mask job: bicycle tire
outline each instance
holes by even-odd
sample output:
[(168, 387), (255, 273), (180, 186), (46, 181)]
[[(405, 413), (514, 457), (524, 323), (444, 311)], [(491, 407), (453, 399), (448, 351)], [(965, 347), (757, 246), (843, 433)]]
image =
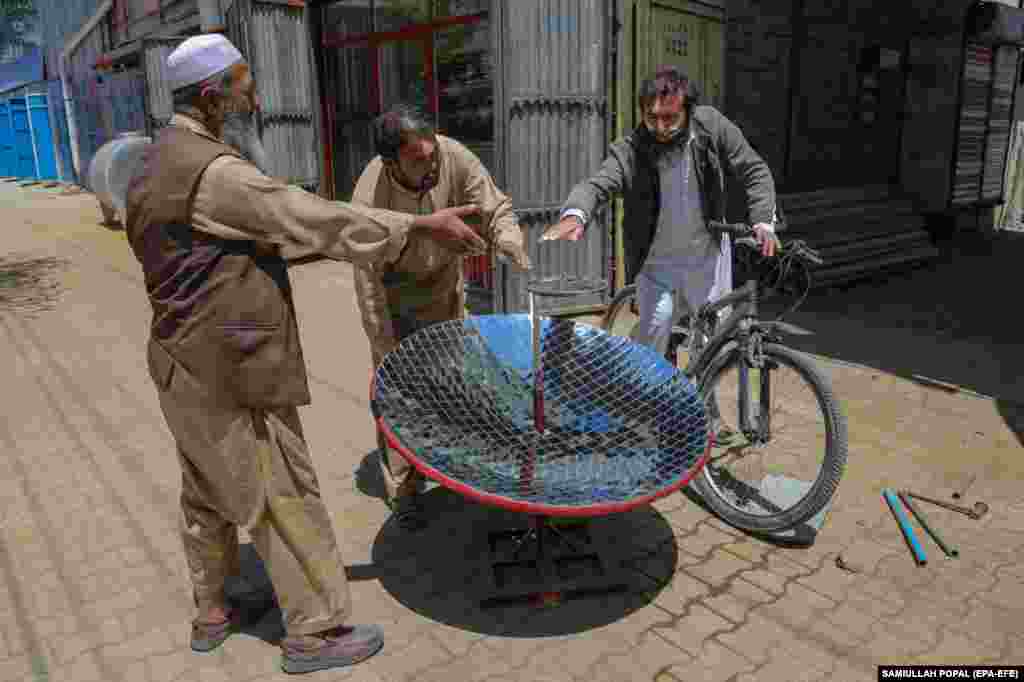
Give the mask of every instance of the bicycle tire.
[[(788, 347), (774, 343), (766, 343), (763, 348), (765, 358), (793, 368), (808, 384), (817, 400), (819, 409), (825, 418), (826, 430), (825, 454), (818, 476), (802, 499), (794, 506), (774, 514), (766, 515), (744, 512), (724, 499), (710, 478), (712, 471), (707, 465), (693, 479), (691, 487), (720, 519), (739, 529), (753, 533), (772, 533), (791, 529), (807, 521), (824, 509), (834, 496), (845, 469), (848, 451), (846, 419), (834, 395), (830, 382), (810, 359)], [(714, 382), (727, 369), (741, 361), (741, 352), (734, 346), (721, 353), (702, 375), (699, 387), (702, 395), (708, 396), (714, 388)]]

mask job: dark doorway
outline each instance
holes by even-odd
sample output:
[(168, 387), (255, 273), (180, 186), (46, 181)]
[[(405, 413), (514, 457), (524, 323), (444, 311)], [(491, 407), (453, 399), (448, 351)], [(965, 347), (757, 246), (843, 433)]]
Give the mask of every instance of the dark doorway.
[(399, 101), (417, 105), (434, 116), (438, 130), (470, 147), (487, 167), (494, 167), (494, 122), (491, 35), (487, 0), (341, 0), (323, 5), (321, 17), (327, 128), (334, 182), (334, 199), (348, 199), (365, 165), (373, 158), (370, 126), (372, 119), (385, 109)]
[(905, 94), (905, 38), (893, 28), (902, 26), (895, 10), (883, 6), (865, 7), (866, 3), (841, 3), (847, 16), (836, 18), (834, 7), (805, 2), (795, 18), (794, 82), (786, 192), (803, 192), (832, 187), (895, 184), (899, 181), (899, 157)]

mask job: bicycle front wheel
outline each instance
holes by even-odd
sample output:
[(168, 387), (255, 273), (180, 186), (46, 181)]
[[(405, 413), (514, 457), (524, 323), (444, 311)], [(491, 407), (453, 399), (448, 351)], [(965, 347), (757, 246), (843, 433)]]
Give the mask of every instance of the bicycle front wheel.
[(829, 381), (810, 359), (785, 346), (768, 343), (763, 348), (764, 364), (759, 368), (750, 366), (748, 358), (734, 346), (717, 357), (701, 379), (700, 388), (710, 415), (734, 434), (730, 442), (716, 443), (709, 461), (693, 482), (693, 488), (721, 519), (747, 532), (773, 532), (790, 529), (812, 518), (826, 507), (837, 490), (847, 460), (847, 435), (845, 418), (833, 394)]

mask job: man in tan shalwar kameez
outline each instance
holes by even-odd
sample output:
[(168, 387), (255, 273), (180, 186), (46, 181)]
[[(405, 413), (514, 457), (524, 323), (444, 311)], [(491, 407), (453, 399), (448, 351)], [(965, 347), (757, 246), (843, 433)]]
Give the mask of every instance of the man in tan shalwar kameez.
[[(473, 205), (480, 209), (480, 231), (490, 248), (522, 270), (530, 267), (510, 198), (499, 189), (477, 156), (464, 145), (434, 131), (432, 125), (414, 107), (398, 105), (374, 121), (374, 140), (378, 156), (371, 160), (358, 180), (351, 200), (354, 204), (421, 215), (452, 206)], [(407, 336), (431, 324), (465, 317), (463, 257), (432, 241), (415, 236), (409, 239), (400, 258), (392, 263), (356, 263), (354, 270), (357, 298), (371, 348), (374, 368)], [(421, 481), (420, 474), (378, 434), (382, 471), (388, 500), (403, 527), (414, 531), (425, 524), (416, 497)]]
[(287, 637), (282, 641), (282, 669), (294, 673), (350, 665), (377, 653), (384, 641), (377, 626), (345, 626), (351, 610), (344, 566), (303, 435), (297, 407), (311, 402), (285, 260), (280, 251), (313, 252), (365, 266), (379, 266), (397, 259), (409, 241), (442, 241), (452, 250), (464, 252), (483, 248), (483, 242), (460, 218), (466, 208), (418, 216), (329, 201), (266, 176), (264, 155), (252, 122), (257, 103), (254, 80), (237, 49), (216, 33), (187, 39), (166, 60), (177, 112), (169, 126), (159, 132), (127, 194), (126, 226), (129, 242), (143, 270), (153, 316), (148, 355), (149, 368), (182, 465), (181, 530), (198, 612), (192, 628), (192, 648), (197, 651), (215, 650), (237, 625), (224, 591), (225, 579), (238, 571), (238, 528), (246, 529), (265, 564), (282, 610)]

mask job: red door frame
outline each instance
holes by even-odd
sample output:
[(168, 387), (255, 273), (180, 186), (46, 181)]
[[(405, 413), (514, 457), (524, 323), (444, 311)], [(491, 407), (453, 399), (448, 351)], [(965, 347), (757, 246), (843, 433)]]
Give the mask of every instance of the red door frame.
[[(371, 86), (370, 96), (376, 113), (380, 113), (383, 108), (383, 96), (380, 84), (382, 75), (380, 69), (380, 46), (385, 43), (403, 41), (418, 41), (422, 45), (428, 89), (428, 100), (431, 111), (436, 117), (439, 113), (439, 93), (433, 67), (434, 56), (433, 35), (437, 30), (451, 26), (476, 24), (486, 18), (486, 12), (470, 15), (443, 18), (428, 23), (411, 25), (397, 31), (358, 34), (326, 33), (322, 36), (323, 48), (337, 48), (365, 46), (370, 50)], [(332, 157), (329, 161), (333, 172), (333, 155), (336, 114), (335, 104), (332, 98), (325, 97), (326, 106), (325, 139), (327, 153)], [(332, 174), (332, 183), (329, 189), (329, 195), (332, 199), (336, 194)]]
[(371, 97), (379, 114), (383, 109), (379, 49), (382, 44), (393, 42), (420, 42), (422, 46), (428, 90), (428, 100), (431, 111), (436, 117), (439, 107), (439, 95), (433, 67), (434, 56), (433, 35), (438, 29), (460, 25), (471, 25), (479, 22), (486, 17), (486, 12), (471, 15), (442, 18), (431, 22), (411, 25), (397, 31), (356, 34), (348, 35), (338, 33), (324, 34), (323, 39), (323, 46), (327, 48), (339, 48), (364, 46), (370, 49), (371, 85)]

